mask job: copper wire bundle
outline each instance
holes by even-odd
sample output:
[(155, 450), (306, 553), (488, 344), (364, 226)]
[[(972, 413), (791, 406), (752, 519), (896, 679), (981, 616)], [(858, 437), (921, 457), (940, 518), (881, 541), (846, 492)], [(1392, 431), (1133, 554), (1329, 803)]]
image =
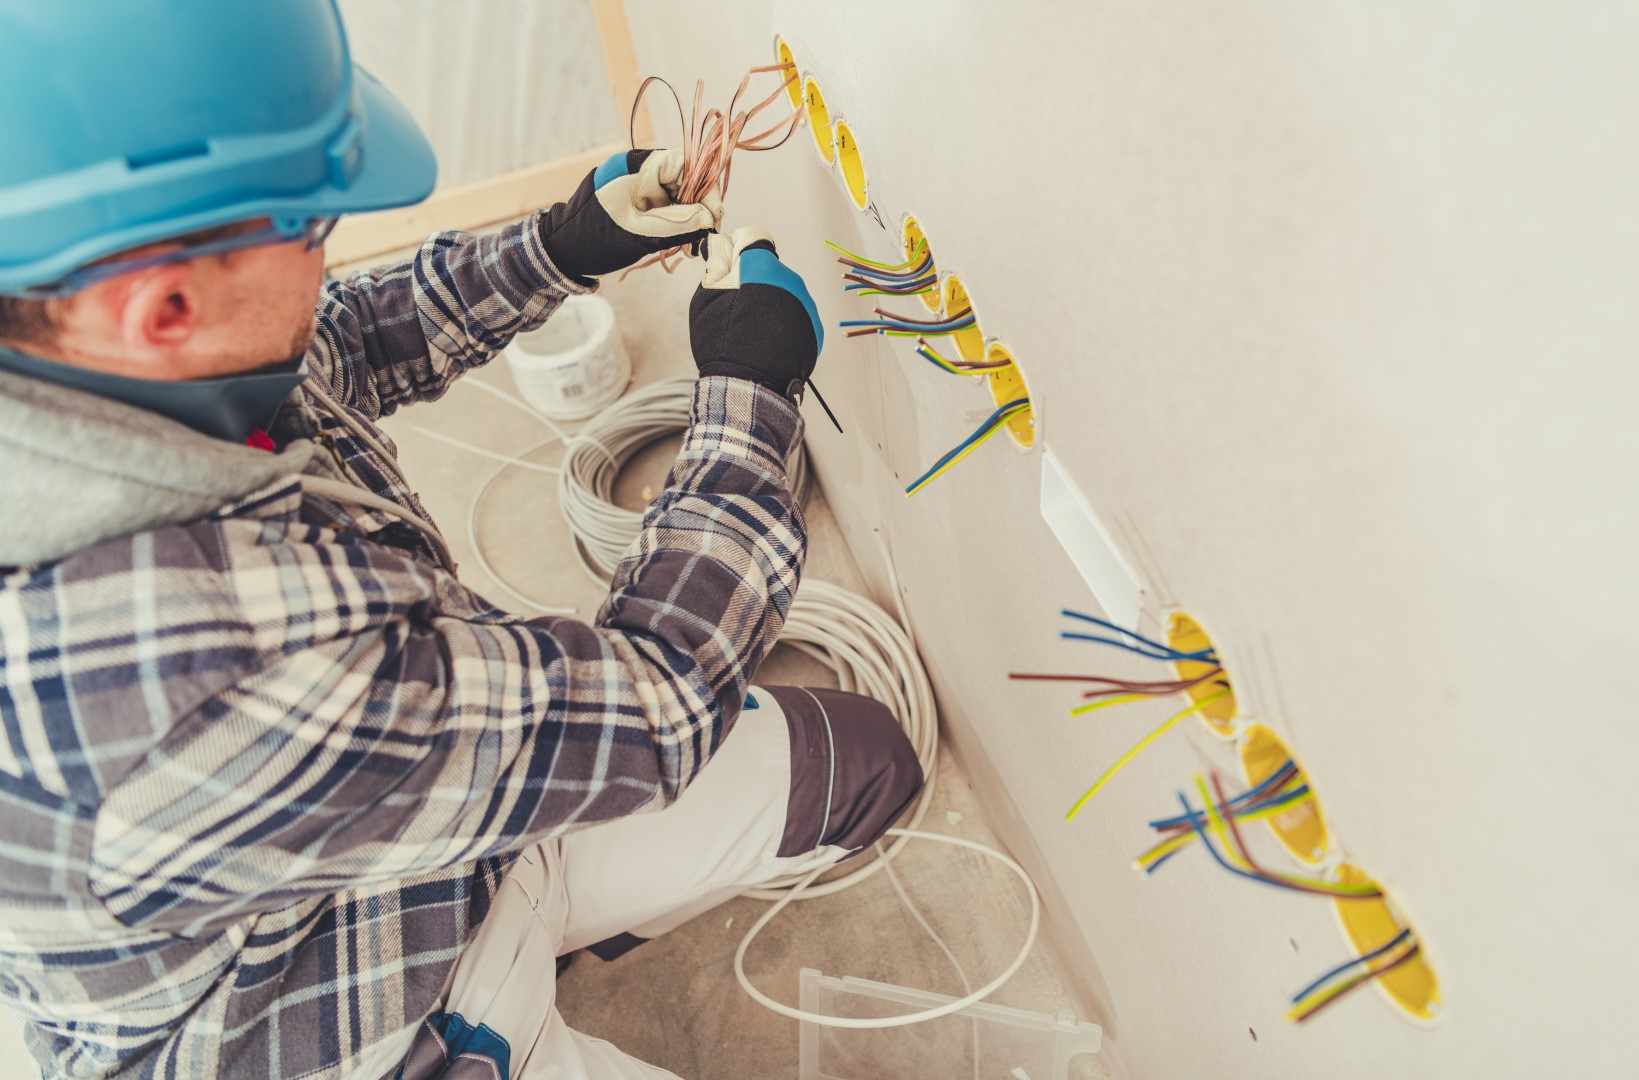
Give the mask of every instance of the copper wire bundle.
[[(675, 197), (678, 203), (699, 203), (715, 186), (720, 196), (726, 196), (730, 180), (733, 154), (737, 151), (762, 151), (775, 149), (789, 140), (804, 111), (799, 107), (765, 131), (749, 137), (741, 137), (745, 128), (756, 116), (773, 103), (798, 79), (794, 64), (779, 64), (750, 68), (725, 110), (703, 109), (704, 81), (698, 81), (691, 119), (685, 124), (681, 100), (669, 82), (658, 76), (648, 76), (640, 86), (633, 102), (630, 127), (633, 132), (638, 108), (648, 87), (655, 82), (667, 87), (677, 104), (680, 125), (684, 131), (684, 166)], [(745, 111), (735, 112), (739, 101), (756, 74), (787, 71), (787, 77), (765, 98)], [(632, 266), (626, 273), (657, 263), (671, 273), (687, 250), (683, 245), (659, 253)], [(783, 131), (776, 143), (766, 141)], [(630, 140), (636, 150), (633, 133)]]

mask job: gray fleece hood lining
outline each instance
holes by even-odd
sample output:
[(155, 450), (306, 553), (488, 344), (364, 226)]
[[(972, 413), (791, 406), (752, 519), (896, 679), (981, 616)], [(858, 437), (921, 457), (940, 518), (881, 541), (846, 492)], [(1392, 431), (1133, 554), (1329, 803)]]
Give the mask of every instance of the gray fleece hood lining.
[(159, 415), (89, 393), (0, 370), (0, 567), (53, 562), (106, 540), (196, 520), (284, 478), (322, 469), (323, 458), (313, 441), (297, 440), (276, 454), (209, 437)]

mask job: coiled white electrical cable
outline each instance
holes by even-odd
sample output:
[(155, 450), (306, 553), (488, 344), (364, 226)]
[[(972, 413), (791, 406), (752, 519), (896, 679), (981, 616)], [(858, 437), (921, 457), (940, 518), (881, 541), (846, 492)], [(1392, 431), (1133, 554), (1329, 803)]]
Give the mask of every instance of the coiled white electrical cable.
[(566, 616), (577, 614), (574, 607), (546, 604), (522, 592), (505, 579), (488, 559), (479, 536), (477, 518), (483, 499), (496, 482), (511, 468), (517, 467), (556, 475), (561, 473), (561, 468), (528, 461), (530, 455), (556, 442), (571, 440), (565, 431), (549, 417), (514, 395), (469, 376), (454, 384), (472, 388), (499, 398), (542, 422), (553, 434), (516, 455), (498, 453), (419, 426), (413, 428), (417, 433), (502, 463), (485, 480), (474, 493), (469, 503), (466, 524), (469, 546), (481, 568), (499, 588), (516, 602), (542, 614)]
[[(899, 621), (862, 595), (824, 581), (803, 580), (779, 640), (830, 667), (843, 691), (862, 693), (886, 704), (903, 726), (924, 775), (923, 788), (903, 827), (888, 830), (891, 845), (876, 844), (876, 857), (818, 886), (813, 882), (831, 867), (767, 883), (742, 895), (775, 901), (744, 936), (735, 954), (735, 975), (746, 993), (765, 1007), (798, 1020), (832, 1027), (887, 1028), (936, 1019), (978, 1003), (1006, 982), (1026, 962), (1039, 928), (1039, 897), (1027, 872), (1006, 854), (965, 838), (918, 831), (933, 797), (937, 773), (938, 722), (932, 689), (910, 632), (891, 558), (884, 550)], [(1012, 963), (989, 984), (936, 1008), (888, 1018), (845, 1018), (807, 1012), (779, 1003), (756, 990), (744, 972), (744, 955), (759, 932), (791, 902), (835, 894), (886, 868), (912, 838), (975, 850), (1004, 864), (1023, 882), (1030, 896), (1031, 920), (1023, 947)], [(644, 514), (615, 506), (611, 495), (622, 468), (644, 445), (688, 428), (695, 380), (687, 377), (663, 380), (633, 392), (604, 410), (572, 438), (543, 414), (505, 392), (470, 379), (465, 381), (539, 418), (555, 435), (524, 454), (562, 438), (566, 448), (558, 483), (560, 509), (574, 536), (577, 556), (588, 576), (603, 584), (639, 534)], [(509, 459), (476, 494), (469, 520), (474, 550), (492, 578), (516, 598), (536, 607), (542, 606), (510, 588), (487, 565), (477, 541), (474, 521), (478, 497), (518, 459)], [(809, 479), (805, 452), (800, 444), (791, 465), (792, 490), (799, 503), (806, 501)], [(907, 907), (951, 960), (966, 987), (968, 981), (958, 961), (894, 881)]]
[[(814, 882), (828, 867), (747, 890), (741, 895), (776, 901), (743, 936), (735, 955), (735, 976), (746, 993), (762, 1005), (785, 1016), (818, 1025), (859, 1029), (896, 1027), (943, 1017), (979, 1002), (1006, 982), (1024, 964), (1035, 942), (1039, 924), (1039, 897), (1027, 873), (1011, 858), (973, 840), (918, 830), (932, 799), (937, 776), (938, 724), (932, 688), (908, 630), (869, 599), (830, 583), (809, 579), (802, 581), (779, 640), (830, 666), (843, 690), (865, 694), (886, 704), (900, 721), (917, 754), (925, 779), (922, 791), (903, 828), (889, 829), (890, 846), (877, 845), (875, 858), (817, 887)], [(899, 1016), (873, 1019), (845, 1018), (808, 1012), (777, 1002), (754, 987), (744, 969), (744, 955), (761, 930), (791, 902), (833, 894), (857, 884), (884, 868), (892, 875), (891, 861), (912, 838), (976, 850), (1003, 863), (1023, 881), (1031, 899), (1031, 919), (1026, 938), (1015, 960), (990, 983), (940, 1007)], [(967, 978), (953, 954), (922, 917), (896, 880), (892, 882), (907, 908), (951, 960), (966, 988)], [(889, 559), (890, 584), (904, 619), (896, 574)]]
[[(926, 782), (904, 826), (917, 829), (931, 804), (937, 772), (938, 731), (937, 712), (931, 685), (909, 636), (893, 618), (866, 597), (826, 582), (807, 578), (801, 582), (779, 640), (825, 664), (835, 673), (841, 690), (863, 694), (887, 705), (901, 724), (916, 753)], [(803, 890), (799, 895), (808, 899), (830, 895), (863, 881), (880, 869), (884, 860), (893, 858), (909, 840), (900, 836), (880, 854), (841, 876)], [(809, 879), (803, 874), (770, 882), (743, 894), (757, 899), (782, 900), (789, 890)]]
[[(644, 512), (624, 509), (613, 502), (614, 484), (625, 464), (643, 447), (660, 438), (682, 432), (688, 427), (695, 383), (692, 377), (664, 379), (629, 393), (586, 424), (567, 448), (558, 484), (559, 508), (575, 539), (577, 558), (589, 577), (605, 584), (640, 532)], [(809, 481), (806, 454), (800, 445), (791, 462), (791, 488), (799, 504), (806, 500)]]
[(914, 838), (974, 850), (1001, 863), (1013, 872), (1025, 886), (1030, 899), (1031, 917), (1024, 944), (1011, 964), (990, 982), (963, 997), (933, 1008), (896, 1016), (879, 1018), (849, 1018), (809, 1012), (786, 1005), (765, 995), (751, 983), (744, 970), (744, 957), (751, 943), (766, 925), (791, 902), (802, 897), (806, 883), (819, 876), (823, 869), (812, 872), (761, 915), (740, 942), (735, 955), (735, 974), (743, 990), (760, 1004), (784, 1016), (823, 1026), (854, 1029), (872, 1029), (897, 1027), (935, 1019), (957, 1012), (981, 1001), (1011, 978), (1025, 962), (1034, 944), (1039, 929), (1040, 903), (1038, 894), (1027, 872), (1013, 859), (978, 842), (955, 836), (904, 829), (890, 829), (887, 835), (896, 837), (896, 844)]

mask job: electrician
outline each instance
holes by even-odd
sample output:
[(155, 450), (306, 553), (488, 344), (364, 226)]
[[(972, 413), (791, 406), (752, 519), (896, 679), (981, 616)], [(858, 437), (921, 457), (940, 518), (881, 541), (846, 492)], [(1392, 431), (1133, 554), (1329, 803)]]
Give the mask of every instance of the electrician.
[[(636, 151), (609, 159), (565, 201), (491, 235), (434, 235), (407, 264), (324, 282), (323, 240), (339, 215), (416, 203), (432, 190), (436, 165), (421, 131), (383, 87), (351, 64), (335, 1), (128, 0), (87, 17), (76, 5), (0, 0), (0, 528), (0, 1000), (23, 1017), (27, 1044), (48, 1076), (669, 1077), (565, 1026), (554, 1005), (554, 959), (582, 947), (609, 958), (760, 882), (833, 863), (873, 843), (913, 800), (923, 779), (912, 748), (884, 705), (837, 691), (751, 685), (797, 591), (807, 538), (786, 470), (804, 430), (797, 405), (823, 339), (813, 300), (764, 233), (720, 234), (721, 200), (674, 205), (680, 151)], [(700, 375), (682, 451), (594, 622), (510, 615), (466, 587), (376, 421), (403, 406), (432, 399), (603, 276), (677, 244), (703, 245), (708, 269), (691, 305), (691, 340)]]

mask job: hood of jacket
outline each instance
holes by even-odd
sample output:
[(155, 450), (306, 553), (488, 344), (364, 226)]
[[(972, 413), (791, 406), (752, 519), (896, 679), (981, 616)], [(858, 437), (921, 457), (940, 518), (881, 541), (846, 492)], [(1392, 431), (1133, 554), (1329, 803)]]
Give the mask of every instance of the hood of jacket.
[(52, 562), (113, 538), (196, 520), (279, 479), (307, 471), (319, 450), (313, 442), (301, 439), (275, 454), (208, 436), (152, 412), (82, 391), (0, 370), (0, 566), (22, 566)]

